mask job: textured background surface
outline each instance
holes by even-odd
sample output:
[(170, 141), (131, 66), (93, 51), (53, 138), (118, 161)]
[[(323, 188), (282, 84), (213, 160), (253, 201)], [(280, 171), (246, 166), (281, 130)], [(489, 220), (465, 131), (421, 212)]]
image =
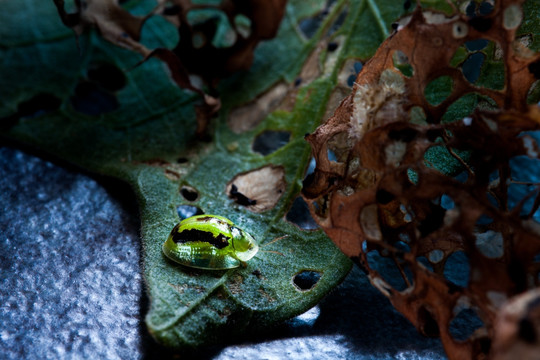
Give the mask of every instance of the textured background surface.
[[(70, 359), (87, 358), (120, 359), (160, 358), (171, 354), (154, 344), (147, 334), (143, 320), (147, 301), (144, 296), (140, 265), (139, 223), (136, 206), (126, 185), (107, 179), (96, 179), (7, 147), (0, 148), (0, 359)], [(344, 283), (312, 310), (276, 328), (229, 346), (206, 349), (197, 353), (199, 359), (445, 359), (439, 340), (422, 338), (403, 317), (395, 312), (387, 300), (374, 289), (356, 266)], [(195, 354), (184, 354), (187, 359)]]

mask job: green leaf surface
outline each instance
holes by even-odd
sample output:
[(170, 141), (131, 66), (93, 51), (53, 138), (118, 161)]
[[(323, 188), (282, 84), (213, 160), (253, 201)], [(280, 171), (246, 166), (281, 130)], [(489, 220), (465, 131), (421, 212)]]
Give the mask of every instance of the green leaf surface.
[[(403, 9), (389, 1), (338, 1), (328, 10), (313, 38), (307, 39), (297, 27), (300, 21), (317, 15), (325, 9), (326, 0), (290, 1), (277, 38), (259, 44), (252, 68), (223, 80), (220, 85), (223, 107), (211, 127), (212, 141), (200, 142), (194, 138), (196, 124), (194, 105), (200, 102), (199, 97), (175, 86), (162, 63), (154, 58), (137, 67), (140, 58), (135, 54), (106, 42), (95, 32), (85, 34), (77, 40), (60, 22), (52, 1), (0, 2), (0, 100), (1, 135), (32, 147), (38, 151), (70, 162), (92, 172), (120, 178), (131, 186), (139, 201), (142, 225), (143, 269), (150, 306), (146, 319), (148, 329), (160, 343), (177, 348), (194, 347), (228, 340), (240, 334), (274, 324), (299, 314), (313, 306), (345, 277), (352, 264), (320, 230), (304, 230), (286, 220), (286, 215), (298, 194), (310, 157), (310, 148), (303, 139), (304, 134), (313, 131), (323, 119), (329, 97), (338, 80), (338, 74), (345, 61), (350, 58), (366, 60), (390, 31), (390, 25)], [(180, 205), (197, 206), (206, 213), (225, 216), (253, 235), (264, 247), (245, 267), (224, 271), (193, 270), (174, 264), (163, 256), (161, 247), (174, 225), (180, 221), (177, 210)], [(268, 165), (280, 166), (284, 170), (285, 190), (274, 208), (256, 214), (236, 203), (226, 195), (226, 185), (237, 175)], [(292, 108), (273, 111), (251, 130), (235, 134), (227, 124), (235, 108), (258, 98), (278, 84), (285, 84), (294, 98)], [(323, 67), (326, 50), (317, 55), (323, 75), (299, 85), (297, 91), (290, 91), (306, 62), (321, 41), (328, 41), (339, 36), (345, 39), (333, 56), (337, 61)], [(143, 28), (142, 41), (148, 47), (172, 47), (178, 38), (173, 26), (157, 17), (149, 20)], [(289, 131), (290, 139), (283, 147), (265, 156), (252, 151), (253, 138), (265, 130)], [(125, 6), (136, 15), (147, 14), (154, 1), (128, 1)], [(295, 276), (303, 272), (317, 275), (310, 290), (294, 284)], [(97, 78), (91, 72), (104, 66), (113, 67), (117, 87), (110, 88), (111, 77)], [(186, 184), (197, 191), (197, 200), (187, 201), (179, 190)], [(57, 99), (59, 105), (50, 110), (35, 100)], [(265, 247), (273, 238), (289, 235)]]

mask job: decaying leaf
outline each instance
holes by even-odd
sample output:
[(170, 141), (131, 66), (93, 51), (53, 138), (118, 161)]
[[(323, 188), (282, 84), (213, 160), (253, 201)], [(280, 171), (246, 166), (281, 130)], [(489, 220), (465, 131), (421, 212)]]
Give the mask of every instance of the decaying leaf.
[[(521, 0), (495, 1), (487, 13), (463, 14), (455, 6), (453, 15), (424, 10), (419, 6), (408, 16), (396, 23), (394, 31), (358, 75), (352, 91), (342, 102), (331, 117), (313, 133), (306, 136), (317, 164), (315, 172), (304, 181), (303, 194), (315, 219), (345, 254), (357, 258), (368, 273), (372, 284), (388, 297), (394, 306), (426, 336), (440, 336), (450, 359), (485, 358), (494, 352), (501, 353), (515, 345), (498, 344), (500, 337), (495, 337), (495, 318), (506, 300), (540, 286), (538, 259), (540, 252), (540, 234), (535, 214), (540, 204), (540, 185), (521, 177), (520, 172), (511, 167), (511, 162), (520, 157), (539, 160), (538, 146), (533, 137), (523, 133), (540, 129), (540, 108), (527, 103), (527, 97), (538, 78), (539, 55), (523, 45), (515, 35), (524, 17)], [(473, 76), (467, 73), (466, 47), (474, 40), (482, 40), (489, 44), (486, 53), (500, 60), (489, 63), (496, 75), (488, 79), (484, 73)], [(483, 324), (462, 340), (452, 330), (454, 321), (465, 310), (475, 314)], [(457, 280), (451, 277), (455, 257), (461, 258), (469, 272)], [(528, 193), (517, 201), (512, 200), (512, 188), (519, 184), (529, 187)], [(377, 266), (386, 260), (397, 270), (398, 278), (392, 278)], [(533, 351), (540, 352), (540, 345), (536, 338)], [(438, 87), (441, 81), (452, 85)], [(504, 341), (515, 341), (509, 334)], [(495, 84), (497, 75), (503, 80)], [(465, 102), (474, 98), (472, 106)], [(442, 163), (453, 164), (444, 169)]]
[[(135, 16), (121, 7), (118, 0), (76, 0), (75, 4), (77, 9), (75, 13), (66, 13), (64, 0), (54, 0), (63, 23), (74, 30), (77, 35), (81, 35), (87, 28), (96, 28), (103, 38), (119, 46), (125, 47), (142, 55), (145, 61), (153, 57), (158, 58), (166, 64), (174, 81), (182, 88), (194, 91), (202, 96), (205, 105), (197, 107), (197, 134), (204, 137), (209, 120), (220, 109), (221, 103), (214, 89), (220, 79), (237, 71), (249, 69), (253, 61), (253, 53), (259, 41), (273, 38), (276, 34), (285, 10), (286, 0), (259, 1), (255, 0), (237, 1), (225, 0), (217, 5), (203, 5), (186, 0), (159, 0), (152, 12), (144, 16)], [(173, 50), (164, 48), (150, 49), (140, 42), (142, 28), (147, 19), (158, 14), (177, 26), (180, 40)], [(199, 76), (210, 89), (206, 90), (191, 79), (192, 74)]]

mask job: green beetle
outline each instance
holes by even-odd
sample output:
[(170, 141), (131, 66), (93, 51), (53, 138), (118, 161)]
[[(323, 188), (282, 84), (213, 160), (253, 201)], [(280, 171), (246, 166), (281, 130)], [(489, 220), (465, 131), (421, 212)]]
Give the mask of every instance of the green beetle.
[(172, 260), (182, 265), (195, 268), (210, 270), (218, 270), (235, 268), (245, 264), (249, 260), (258, 252), (259, 247), (254, 238), (247, 232), (239, 228), (231, 221), (225, 217), (214, 215), (196, 215), (183, 220), (173, 228), (162, 248), (165, 255)]

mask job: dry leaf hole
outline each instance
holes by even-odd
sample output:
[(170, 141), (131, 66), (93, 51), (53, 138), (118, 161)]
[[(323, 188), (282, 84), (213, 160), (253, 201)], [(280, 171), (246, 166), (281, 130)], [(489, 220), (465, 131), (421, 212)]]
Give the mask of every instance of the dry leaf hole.
[(362, 70), (363, 66), (363, 63), (359, 61), (355, 61), (353, 64), (352, 69), (349, 71), (353, 72), (348, 76), (347, 81), (347, 86), (352, 87), (354, 84), (356, 80), (358, 73)]
[[(377, 250), (372, 250), (368, 252), (367, 257), (370, 268), (378, 272), (379, 276), (388, 284), (397, 291), (402, 291), (408, 288), (413, 281), (412, 273), (408, 266), (400, 264), (400, 266), (397, 265), (400, 261), (397, 256), (393, 258), (394, 255), (381, 256), (381, 253)], [(385, 252), (385, 249), (380, 251)]]
[(449, 331), (452, 337), (456, 340), (460, 341), (464, 341), (468, 339), (474, 332), (476, 330), (484, 326), (483, 322), (480, 318), (475, 310), (470, 308), (463, 308), (454, 316), (449, 325)]
[(252, 150), (264, 156), (268, 155), (274, 152), (285, 145), (290, 141), (291, 134), (287, 131), (271, 130), (267, 130), (257, 135), (252, 145)]
[(402, 51), (398, 50), (396, 50), (393, 54), (393, 61), (394, 67), (400, 71), (404, 76), (408, 77), (412, 77), (414, 73), (414, 70), (411, 65), (408, 58), (407, 57)]
[(17, 116), (20, 118), (27, 118), (39, 116), (45, 113), (51, 112), (56, 110), (60, 107), (61, 103), (61, 99), (52, 94), (46, 93), (40, 93), (23, 102), (19, 103), (17, 110)]
[(287, 221), (291, 222), (300, 228), (304, 230), (313, 230), (319, 227), (310, 214), (308, 206), (303, 198), (299, 196), (294, 200), (292, 205), (285, 217)]
[(462, 287), (467, 287), (469, 283), (470, 269), (470, 264), (469, 259), (466, 254), (462, 251), (457, 251), (448, 256), (444, 265), (443, 275), (447, 280), (456, 285)]
[(182, 220), (183, 220), (196, 215), (201, 215), (205, 213), (198, 207), (190, 205), (180, 205), (176, 208), (178, 216)]
[(197, 190), (189, 186), (184, 185), (184, 186), (181, 187), (180, 192), (182, 196), (183, 196), (185, 200), (192, 202), (198, 199), (198, 194)]
[(451, 77), (447, 76), (441, 76), (431, 81), (426, 87), (424, 91), (424, 95), (427, 101), (432, 105), (438, 105), (444, 101), (447, 97), (451, 95), (453, 87), (453, 81)]
[(294, 285), (298, 290), (303, 291), (308, 291), (314, 288), (320, 279), (322, 275), (322, 273), (318, 271), (310, 270), (303, 270), (293, 276), (292, 281)]

